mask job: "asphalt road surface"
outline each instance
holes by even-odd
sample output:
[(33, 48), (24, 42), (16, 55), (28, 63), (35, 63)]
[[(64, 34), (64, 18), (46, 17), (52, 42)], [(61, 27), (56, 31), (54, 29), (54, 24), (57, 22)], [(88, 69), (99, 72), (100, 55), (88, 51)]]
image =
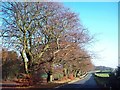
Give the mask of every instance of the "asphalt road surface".
[(70, 88), (74, 89), (81, 88), (89, 88), (87, 89), (91, 88), (94, 89), (92, 88), (99, 90), (99, 88), (95, 80), (94, 81), (94, 76), (92, 74), (88, 74), (88, 76), (87, 76), (83, 79), (79, 81), (69, 84), (56, 88), (58, 90), (58, 89), (61, 90), (63, 87), (63, 89), (67, 88), (71, 89)]

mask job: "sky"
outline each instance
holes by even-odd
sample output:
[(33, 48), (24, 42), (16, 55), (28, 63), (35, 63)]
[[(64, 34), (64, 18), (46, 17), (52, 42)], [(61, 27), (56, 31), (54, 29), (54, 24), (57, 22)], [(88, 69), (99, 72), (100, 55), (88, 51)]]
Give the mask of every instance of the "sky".
[[(120, 67), (120, 47), (118, 46), (118, 57), (119, 55), (118, 63)], [(118, 34), (118, 38), (120, 38), (120, 30), (118, 29)], [(118, 10), (120, 10), (120, 1), (118, 4)], [(120, 39), (118, 39), (118, 44), (119, 46), (120, 44)], [(118, 12), (118, 17), (120, 17), (120, 12)], [(118, 24), (118, 28), (119, 28), (120, 28), (120, 23), (118, 23)], [(120, 21), (120, 18), (118, 18), (118, 22)]]
[(63, 2), (64, 6), (69, 8), (74, 12), (78, 14), (81, 22), (84, 26), (86, 28), (90, 31), (91, 34), (95, 34), (95, 42), (87, 49), (90, 51), (94, 52), (96, 55), (96, 57), (92, 59), (93, 64), (97, 66), (102, 65), (102, 66), (106, 66), (116, 68), (114, 67), (118, 66), (118, 3), (116, 2)]
[(52, 2), (118, 2), (120, 0), (2, 0), (0, 1), (9, 2), (7, 1), (11, 2), (9, 1), (15, 2), (13, 1), (18, 2), (49, 2), (47, 1)]

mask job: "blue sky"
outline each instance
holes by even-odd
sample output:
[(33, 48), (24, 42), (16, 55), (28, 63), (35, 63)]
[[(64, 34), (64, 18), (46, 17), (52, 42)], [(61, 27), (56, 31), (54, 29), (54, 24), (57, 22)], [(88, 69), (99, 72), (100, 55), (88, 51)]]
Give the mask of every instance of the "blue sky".
[(102, 65), (106, 66), (115, 67), (118, 65), (118, 3), (116, 2), (63, 2), (64, 6), (69, 8), (74, 12), (78, 14), (82, 24), (92, 33), (90, 34), (96, 34), (96, 40), (98, 40), (97, 42), (93, 43), (93, 44), (89, 49), (90, 51), (94, 51), (94, 52), (96, 55), (97, 53), (96, 58), (92, 59), (92, 62), (96, 65)]

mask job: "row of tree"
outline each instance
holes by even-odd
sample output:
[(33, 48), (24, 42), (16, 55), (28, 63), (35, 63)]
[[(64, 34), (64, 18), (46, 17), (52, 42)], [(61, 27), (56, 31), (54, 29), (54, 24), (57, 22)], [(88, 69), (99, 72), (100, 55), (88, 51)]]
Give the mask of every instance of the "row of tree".
[[(84, 47), (92, 42), (93, 37), (90, 34), (88, 30), (84, 28), (79, 19), (77, 14), (76, 14), (69, 9), (64, 7), (63, 4), (55, 2), (5, 2), (1, 4), (2, 11), (0, 13), (2, 17), (3, 21), (2, 27), (2, 31), (1, 35), (3, 43), (2, 42), (3, 48), (13, 49), (18, 52), (18, 53), (21, 57), (24, 65), (24, 69), (25, 73), (32, 73), (38, 71), (42, 69), (47, 72), (53, 72), (55, 66), (60, 65), (71, 73), (75, 73), (79, 71), (80, 70), (86, 70), (85, 67), (88, 68), (92, 66), (91, 61), (90, 63), (91, 57)], [(10, 55), (9, 60), (11, 60), (10, 57), (14, 55)]]

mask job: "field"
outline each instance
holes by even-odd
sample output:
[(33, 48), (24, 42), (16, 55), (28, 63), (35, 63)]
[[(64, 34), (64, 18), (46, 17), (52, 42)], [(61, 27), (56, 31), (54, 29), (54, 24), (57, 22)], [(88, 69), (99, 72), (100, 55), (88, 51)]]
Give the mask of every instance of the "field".
[(95, 76), (100, 77), (109, 77), (109, 73), (95, 73)]

